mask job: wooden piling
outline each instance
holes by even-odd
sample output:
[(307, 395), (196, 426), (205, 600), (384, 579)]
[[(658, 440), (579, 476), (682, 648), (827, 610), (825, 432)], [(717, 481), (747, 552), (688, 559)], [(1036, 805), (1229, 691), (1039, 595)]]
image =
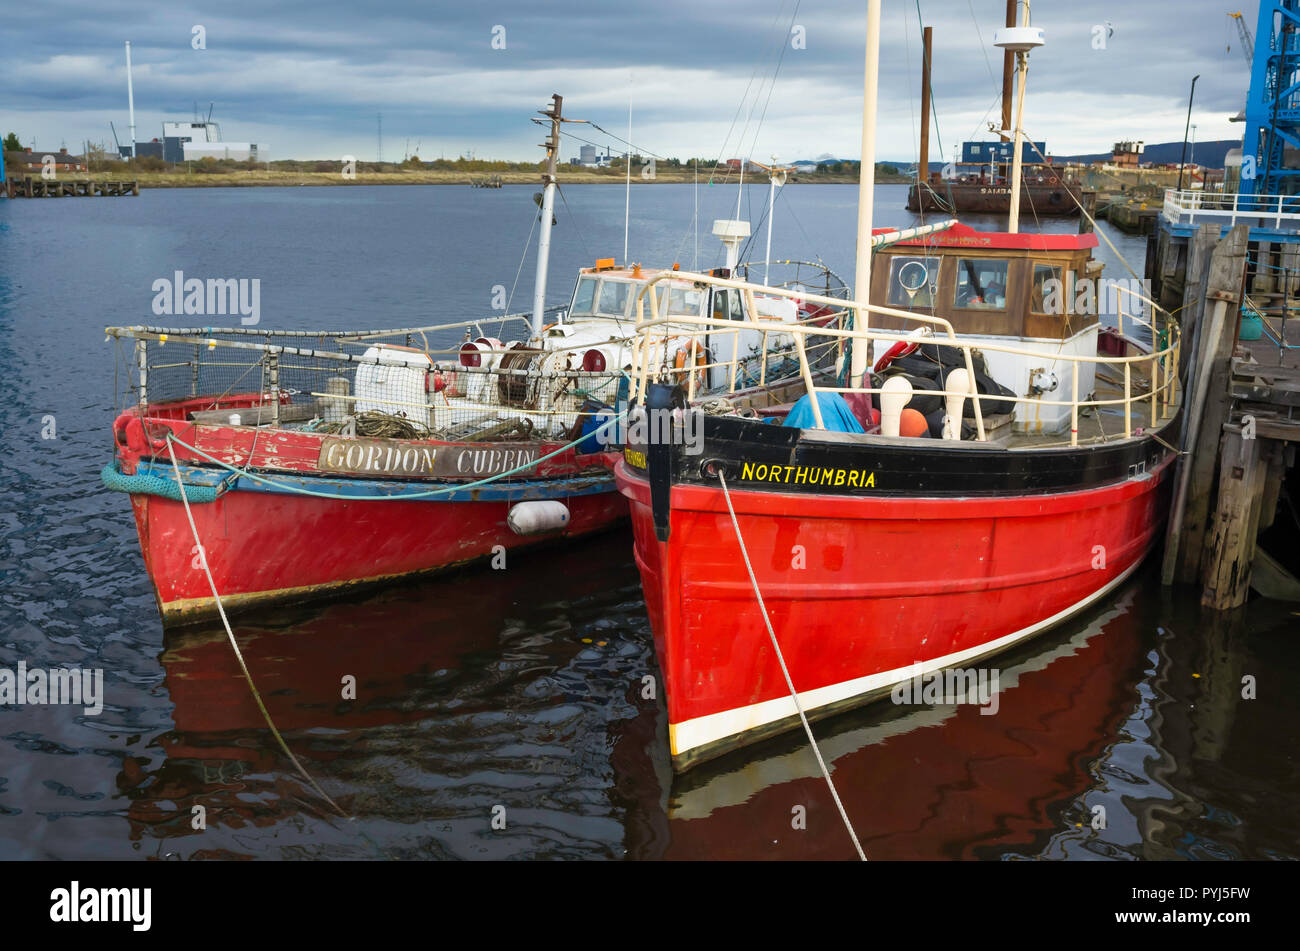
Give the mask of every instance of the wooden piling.
[(23, 197), (28, 198), (115, 196), (139, 195), (139, 185), (137, 181), (93, 181), (78, 179), (46, 179), (27, 176), (22, 178), (8, 180), (5, 191), (9, 198)]
[(1166, 543), (1161, 583), (1193, 583), (1198, 580), (1212, 498), (1221, 434), (1230, 409), (1230, 362), (1239, 322), (1239, 308), (1245, 271), (1249, 229), (1245, 224), (1234, 227), (1214, 248), (1205, 277), (1205, 291), (1192, 345), (1192, 383), (1185, 409), (1184, 437)]
[(1261, 457), (1261, 440), (1238, 424), (1229, 424), (1224, 429), (1221, 444), (1221, 464), (1216, 511), (1206, 550), (1202, 605), (1215, 610), (1228, 610), (1243, 605), (1249, 593), (1251, 571), (1260, 519), (1264, 486), (1268, 465)]

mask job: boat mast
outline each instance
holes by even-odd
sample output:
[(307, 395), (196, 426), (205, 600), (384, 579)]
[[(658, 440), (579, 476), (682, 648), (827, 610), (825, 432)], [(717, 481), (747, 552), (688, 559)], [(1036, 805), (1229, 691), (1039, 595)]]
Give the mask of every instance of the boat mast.
[(764, 276), (763, 284), (768, 286), (771, 255), (775, 191), (779, 187), (786, 183), (787, 169), (777, 166), (777, 156), (773, 154), (772, 159), (773, 165), (768, 169), (770, 181)]
[(921, 104), (921, 121), (917, 186), (918, 211), (923, 213), (924, 203), (922, 191), (929, 183), (929, 132), (931, 103), (930, 98), (931, 74), (932, 27), (926, 25), (923, 29), (923, 54)]
[[(869, 300), (875, 157), (875, 138), (879, 60), (881, 0), (868, 0), (864, 77), (864, 97), (861, 142), (861, 153), (854, 293), (855, 301), (865, 305)], [(862, 387), (870, 356), (865, 342), (859, 339), (852, 348), (851, 371), (851, 387)], [(856, 330), (866, 330), (868, 323), (867, 310), (859, 306), (855, 309), (854, 324)]]
[(1026, 82), (1028, 51), (1043, 44), (1041, 29), (1029, 26), (1029, 0), (1021, 0), (1020, 26), (1000, 29), (995, 36), (995, 45), (1016, 54), (1017, 66), (1017, 84), (1015, 124), (1013, 139), (1013, 154), (1008, 232), (1018, 233), (1022, 174), (1023, 111)]
[(626, 153), (625, 211), (624, 248), (623, 265), (629, 267), (629, 238), (630, 204), (631, 160), (632, 110), (631, 85), (629, 91), (628, 122), (628, 150)]
[(550, 119), (551, 131), (547, 141), (541, 144), (547, 153), (547, 166), (543, 176), (544, 189), (541, 213), (541, 220), (533, 305), (532, 334), (539, 337), (543, 328), (545, 300), (554, 196), (556, 188), (556, 174), (562, 106), (562, 96), (553, 93), (551, 108), (540, 113)]
[[(1004, 54), (1001, 104), (1002, 108), (1002, 118), (1000, 136), (1000, 140), (1005, 142), (1010, 140), (1009, 134), (1012, 127), (1012, 116), (1013, 76), (1015, 69), (1015, 54), (1009, 49), (1005, 49)], [(1007, 0), (1005, 26), (1009, 28), (1016, 27), (1017, 18), (1017, 0)]]

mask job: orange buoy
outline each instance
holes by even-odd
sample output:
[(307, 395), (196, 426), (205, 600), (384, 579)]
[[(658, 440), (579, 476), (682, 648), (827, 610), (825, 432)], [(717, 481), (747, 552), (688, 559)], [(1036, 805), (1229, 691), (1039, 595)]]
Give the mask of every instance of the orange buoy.
[(929, 430), (929, 425), (924, 415), (912, 408), (904, 408), (901, 413), (899, 435), (906, 437), (920, 437), (926, 435)]

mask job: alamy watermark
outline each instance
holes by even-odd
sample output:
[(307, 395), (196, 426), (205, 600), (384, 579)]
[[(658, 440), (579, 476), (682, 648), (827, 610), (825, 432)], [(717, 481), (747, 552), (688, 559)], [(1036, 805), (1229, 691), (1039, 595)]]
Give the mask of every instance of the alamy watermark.
[(705, 414), (697, 408), (648, 409), (638, 406), (612, 425), (606, 425), (614, 419), (614, 413), (610, 411), (594, 415), (595, 421), (604, 428), (596, 434), (597, 441), (606, 448), (633, 445), (645, 446), (656, 445), (682, 445), (686, 455), (700, 455), (703, 451), (703, 422)]
[(68, 888), (56, 888), (51, 893), (50, 920), (57, 923), (130, 923), (134, 931), (141, 932), (151, 930), (151, 889), (147, 887), (121, 888), (102, 888), (84, 887), (74, 879)]
[(1032, 304), (1035, 312), (1056, 315), (1117, 316), (1122, 312), (1125, 316), (1144, 316), (1148, 309), (1147, 301), (1153, 300), (1150, 280), (1141, 279), (1078, 279), (1068, 284), (1058, 278), (1050, 277), (1035, 285)]
[(172, 278), (157, 278), (150, 288), (156, 293), (151, 305), (154, 315), (240, 315), (242, 325), (257, 325), (260, 321), (260, 279), (254, 278), (186, 278), (181, 270), (176, 270)]
[(947, 705), (970, 704), (981, 706), (981, 715), (997, 714), (999, 707), (999, 670), (987, 668), (948, 668), (923, 672), (923, 665), (919, 662), (913, 666), (912, 676), (896, 684), (891, 691), (892, 702), (899, 705)]
[(98, 716), (103, 710), (103, 669), (57, 668), (28, 668), (25, 661), (19, 661), (16, 669), (0, 668), (0, 705), (80, 705), (87, 716)]

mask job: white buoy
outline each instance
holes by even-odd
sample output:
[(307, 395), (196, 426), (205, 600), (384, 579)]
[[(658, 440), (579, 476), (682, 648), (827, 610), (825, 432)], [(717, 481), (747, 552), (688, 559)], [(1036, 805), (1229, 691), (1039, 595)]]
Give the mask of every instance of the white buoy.
[(964, 405), (970, 386), (968, 370), (961, 368), (957, 368), (950, 372), (946, 379), (945, 388), (949, 394), (945, 399), (946, 413), (942, 435), (944, 439), (960, 440), (962, 419), (964, 415)]
[(894, 376), (884, 382), (881, 389), (881, 433), (886, 436), (898, 437), (900, 433), (901, 415), (902, 411), (912, 398), (913, 388), (910, 382), (904, 376)]
[(529, 501), (516, 504), (509, 511), (507, 521), (509, 527), (515, 534), (523, 536), (562, 530), (567, 526), (571, 514), (563, 502), (551, 501)]

